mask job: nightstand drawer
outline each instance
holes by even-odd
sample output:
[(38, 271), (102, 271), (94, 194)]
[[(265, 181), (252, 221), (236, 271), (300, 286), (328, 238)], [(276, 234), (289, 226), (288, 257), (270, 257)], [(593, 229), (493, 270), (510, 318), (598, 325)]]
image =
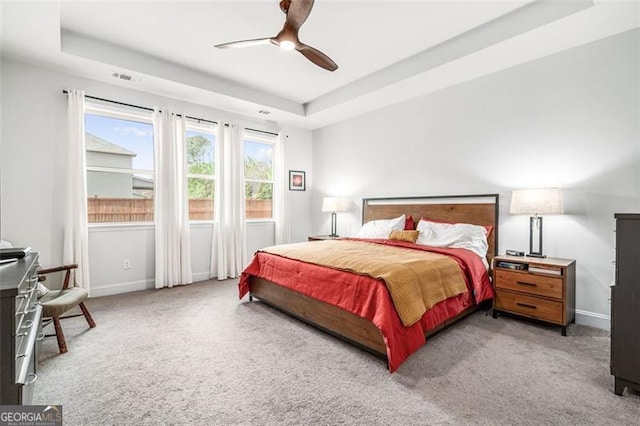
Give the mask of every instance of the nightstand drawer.
[(543, 320), (559, 324), (563, 324), (563, 304), (560, 302), (533, 297), (522, 294), (498, 290), (496, 293), (495, 306), (497, 309), (502, 310), (520, 315)]
[(517, 291), (535, 295), (553, 298), (562, 300), (563, 296), (563, 281), (561, 277), (550, 277), (530, 274), (526, 272), (513, 272), (497, 268), (495, 272), (495, 283), (496, 289), (505, 289)]

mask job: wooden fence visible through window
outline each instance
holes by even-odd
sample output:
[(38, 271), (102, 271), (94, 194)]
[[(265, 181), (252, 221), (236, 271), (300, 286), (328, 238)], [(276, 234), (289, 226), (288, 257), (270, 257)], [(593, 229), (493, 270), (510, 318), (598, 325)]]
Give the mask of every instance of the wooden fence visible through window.
[[(152, 198), (88, 198), (88, 223), (128, 222), (151, 222), (154, 220), (153, 211), (154, 204)], [(189, 216), (190, 220), (213, 220), (214, 200), (199, 199), (189, 199)], [(246, 200), (245, 207), (245, 215), (246, 219), (263, 219), (272, 217), (272, 200)]]

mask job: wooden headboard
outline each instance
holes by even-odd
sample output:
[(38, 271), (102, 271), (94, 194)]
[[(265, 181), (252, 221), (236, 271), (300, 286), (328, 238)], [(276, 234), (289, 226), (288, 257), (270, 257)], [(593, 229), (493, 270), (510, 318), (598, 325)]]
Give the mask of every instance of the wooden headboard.
[(412, 216), (416, 223), (423, 217), (431, 219), (474, 224), (484, 226), (489, 225), (493, 226), (492, 232), (488, 237), (488, 246), (487, 259), (490, 265), (494, 257), (498, 252), (499, 194), (484, 194), (480, 195), (464, 195), (382, 198), (363, 198), (363, 224), (372, 220), (389, 219), (403, 215)]

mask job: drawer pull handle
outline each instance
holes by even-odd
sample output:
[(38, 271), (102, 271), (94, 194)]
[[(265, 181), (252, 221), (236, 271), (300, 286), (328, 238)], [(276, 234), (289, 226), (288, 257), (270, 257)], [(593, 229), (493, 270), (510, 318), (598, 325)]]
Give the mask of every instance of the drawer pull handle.
[(17, 312), (16, 315), (16, 316), (20, 315), (24, 315), (35, 312), (37, 310), (38, 306), (38, 304), (35, 304), (31, 306), (32, 307), (21, 312)]
[(517, 284), (528, 286), (537, 287), (537, 284), (533, 283), (531, 283), (520, 281), (516, 281)]
[(30, 373), (27, 377), (31, 379), (27, 381), (26, 381), (24, 385), (25, 386), (29, 386), (36, 382), (36, 381), (38, 377), (36, 373)]
[(32, 326), (33, 322), (33, 320), (28, 320), (20, 327), (23, 328), (30, 328)]
[(536, 306), (522, 303), (516, 302), (516, 305), (532, 309), (537, 309), (537, 307)]
[(23, 332), (16, 334), (15, 338), (16, 337), (22, 337), (28, 335), (28, 332), (24, 331), (26, 332)]
[(38, 341), (40, 341), (44, 339), (45, 335), (42, 331), (36, 338), (35, 340)]

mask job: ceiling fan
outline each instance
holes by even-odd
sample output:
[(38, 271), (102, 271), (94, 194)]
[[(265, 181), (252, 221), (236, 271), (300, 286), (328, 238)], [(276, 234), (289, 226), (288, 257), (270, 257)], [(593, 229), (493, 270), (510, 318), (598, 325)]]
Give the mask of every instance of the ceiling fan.
[(298, 37), (298, 31), (309, 15), (315, 0), (280, 0), (280, 9), (286, 14), (286, 18), (283, 28), (275, 37), (245, 40), (225, 43), (216, 45), (215, 48), (234, 48), (249, 47), (267, 44), (273, 44), (285, 50), (297, 50), (309, 60), (315, 64), (329, 71), (334, 71), (339, 67), (333, 60), (323, 53), (316, 49), (301, 42)]

